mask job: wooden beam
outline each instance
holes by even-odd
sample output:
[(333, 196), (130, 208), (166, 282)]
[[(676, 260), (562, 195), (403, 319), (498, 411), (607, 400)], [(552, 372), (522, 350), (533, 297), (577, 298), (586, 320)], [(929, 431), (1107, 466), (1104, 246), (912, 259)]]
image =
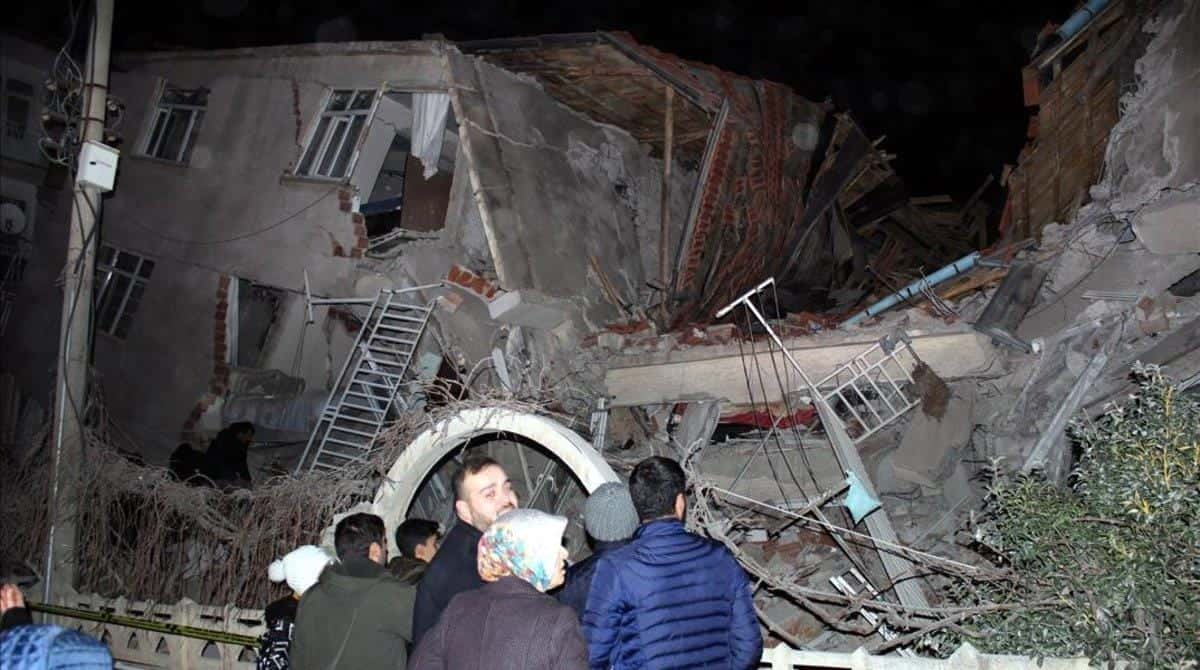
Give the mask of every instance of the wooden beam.
[[(665, 290), (671, 285), (670, 268), (669, 237), (669, 189), (672, 170), (673, 141), (674, 127), (673, 111), (675, 90), (669, 85), (665, 85), (666, 100), (664, 118), (665, 134), (663, 157), (663, 173), (661, 190), (659, 255), (660, 267), (660, 281)], [(668, 317), (668, 301), (665, 296), (661, 303), (661, 315), (664, 326)]]

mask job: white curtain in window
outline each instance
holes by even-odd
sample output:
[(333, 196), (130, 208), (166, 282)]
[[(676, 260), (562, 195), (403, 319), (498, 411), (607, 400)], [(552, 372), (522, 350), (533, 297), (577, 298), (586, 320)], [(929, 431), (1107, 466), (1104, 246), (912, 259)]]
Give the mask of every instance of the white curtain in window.
[(438, 172), (438, 163), (441, 152), (447, 114), (450, 100), (448, 93), (413, 93), (413, 102), (412, 153), (420, 159), (424, 168), (423, 173), (426, 180)]

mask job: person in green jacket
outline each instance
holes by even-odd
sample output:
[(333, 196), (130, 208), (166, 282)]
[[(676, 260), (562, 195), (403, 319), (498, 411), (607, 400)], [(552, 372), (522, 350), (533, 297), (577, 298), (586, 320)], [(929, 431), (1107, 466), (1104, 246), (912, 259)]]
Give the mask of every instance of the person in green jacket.
[(295, 625), (291, 656), (292, 667), (296, 670), (350, 670), (403, 669), (407, 666), (408, 648), (412, 641), (412, 618), (416, 587), (403, 583), (386, 571), (387, 545), (385, 526), (381, 518), (373, 514), (359, 513), (344, 518), (335, 528), (335, 547), (340, 562), (331, 564), (322, 573), (317, 583), (306, 592), (300, 602)]

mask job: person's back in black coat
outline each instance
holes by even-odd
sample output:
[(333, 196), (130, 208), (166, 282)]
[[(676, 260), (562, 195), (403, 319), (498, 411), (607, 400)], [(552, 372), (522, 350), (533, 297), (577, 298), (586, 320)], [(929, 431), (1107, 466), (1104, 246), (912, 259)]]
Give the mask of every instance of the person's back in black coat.
[(460, 520), (449, 531), (417, 587), (413, 624), (413, 635), (414, 645), (419, 644), (424, 633), (434, 626), (453, 597), (462, 592), (482, 587), (484, 583), (477, 572), (476, 549), (483, 532)]

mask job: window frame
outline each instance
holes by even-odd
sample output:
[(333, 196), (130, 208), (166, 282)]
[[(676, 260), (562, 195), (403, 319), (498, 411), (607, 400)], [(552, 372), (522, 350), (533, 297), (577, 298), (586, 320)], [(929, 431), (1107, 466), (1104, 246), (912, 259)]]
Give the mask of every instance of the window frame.
[[(360, 88), (348, 87), (329, 87), (322, 97), (319, 111), (309, 124), (302, 150), (290, 171), (291, 176), (306, 179), (339, 182), (346, 182), (353, 176), (362, 147), (376, 113), (384, 87)], [(336, 165), (338, 156), (346, 146), (351, 129), (358, 118), (363, 118), (343, 174), (321, 174), (320, 166), (328, 162), (330, 170)], [(345, 109), (337, 110), (330, 109), (337, 94), (347, 92), (351, 95)], [(371, 102), (366, 108), (351, 109), (356, 98), (363, 93), (371, 93)], [(344, 122), (346, 130), (337, 147), (330, 152), (331, 139), (337, 134), (337, 127)], [(314, 141), (319, 143), (314, 152)]]
[[(128, 317), (127, 329), (132, 326), (132, 322), (143, 299), (154, 269), (157, 264), (155, 260), (134, 252), (109, 244), (102, 244), (96, 259), (95, 271), (96, 275), (94, 291), (95, 298), (93, 326), (96, 331), (123, 340), (127, 339), (128, 331), (119, 333), (119, 327), (124, 317)], [(120, 275), (128, 280), (122, 295), (118, 297), (110, 294), (109, 290), (114, 284), (114, 275)], [(136, 260), (133, 270), (126, 270), (119, 267), (118, 261), (123, 254)], [(109, 322), (106, 326), (104, 317), (113, 299), (119, 299), (120, 303)], [(141, 293), (133, 310), (129, 312), (129, 301), (135, 287), (140, 287)], [(147, 263), (151, 264), (142, 275)]]
[[(145, 132), (140, 144), (138, 153), (145, 157), (180, 165), (188, 165), (200, 126), (207, 111), (207, 100), (208, 92), (205, 92), (205, 104), (201, 105), (172, 102), (165, 99), (169, 92), (174, 91), (193, 93), (202, 89), (187, 89), (170, 85), (166, 80), (161, 80), (152, 111), (147, 122)], [(187, 125), (174, 157), (160, 155), (169, 134), (168, 129), (172, 115), (179, 110), (187, 112)], [(162, 123), (162, 133), (157, 132)]]
[[(36, 85), (18, 76), (7, 74), (0, 79), (3, 109), (0, 113), (4, 122), (0, 140), (6, 141), (25, 142), (29, 141), (29, 135), (33, 126), (32, 122), (35, 112), (38, 107), (38, 98)], [(10, 113), (9, 104), (11, 98), (19, 98), (26, 103), (25, 115), (20, 124), (21, 137), (10, 136), (9, 132), (16, 124)], [(28, 88), (28, 92), (11, 90), (11, 85), (14, 81)]]

